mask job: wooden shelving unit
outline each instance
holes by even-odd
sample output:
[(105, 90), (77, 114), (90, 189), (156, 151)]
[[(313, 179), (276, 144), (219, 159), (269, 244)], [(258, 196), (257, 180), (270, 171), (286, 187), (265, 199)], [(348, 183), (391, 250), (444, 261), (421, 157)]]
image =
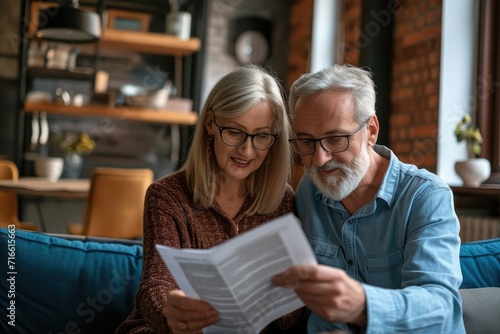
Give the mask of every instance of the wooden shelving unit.
[[(199, 38), (194, 37), (187, 40), (182, 40), (174, 36), (160, 33), (128, 31), (108, 29), (104, 31), (100, 41), (98, 42), (101, 47), (153, 54), (174, 56), (176, 64), (176, 87), (182, 87), (182, 57), (190, 55), (200, 50), (201, 42)], [(99, 105), (87, 105), (79, 107), (70, 105), (66, 106), (46, 103), (34, 103), (26, 102), (24, 108), (25, 112), (45, 111), (49, 114), (54, 114), (72, 116), (103, 117), (160, 124), (195, 125), (199, 114), (193, 111), (183, 112), (173, 110), (139, 109), (124, 107), (113, 108)], [(30, 68), (27, 74), (33, 77), (62, 77), (76, 79), (89, 79), (93, 74), (83, 73), (74, 73), (64, 70), (55, 70)]]
[[(199, 51), (201, 43), (199, 38), (191, 38), (185, 41), (173, 36), (158, 33), (111, 30), (105, 30), (99, 44), (104, 47), (140, 52), (173, 56), (176, 58), (176, 86), (181, 88), (182, 64), (181, 56), (186, 56)], [(197, 119), (197, 112), (183, 112), (168, 110), (144, 109), (134, 109), (126, 107), (113, 108), (96, 105), (88, 105), (80, 107), (72, 106), (65, 106), (43, 103), (26, 103), (24, 108), (25, 112), (42, 111), (52, 114), (75, 116), (106, 117), (153, 123), (165, 124), (194, 125)], [(39, 76), (46, 77), (52, 77), (57, 76), (76, 79), (87, 79), (93, 76), (86, 73), (73, 73), (65, 70), (43, 69), (30, 68), (28, 74), (33, 77)]]
[[(175, 36), (157, 32), (117, 30), (105, 28), (102, 33), (101, 39), (96, 43), (80, 44), (81, 53), (94, 58), (94, 66), (90, 68), (81, 68), (71, 71), (41, 68), (28, 68), (23, 78), (22, 90), (26, 90), (27, 83), (39, 78), (50, 79), (61, 79), (79, 81), (90, 81), (95, 80), (95, 71), (100, 68), (96, 64), (103, 55), (108, 55), (112, 57), (118, 53), (133, 57), (133, 53), (140, 53), (146, 55), (158, 55), (162, 57), (169, 57), (173, 59), (173, 82), (177, 89), (177, 98), (188, 97), (182, 94), (183, 78), (191, 78), (191, 65), (184, 70), (184, 62), (191, 63), (195, 58), (189, 57), (201, 50), (201, 38), (193, 37), (187, 40), (183, 40)], [(187, 148), (185, 135), (178, 126), (188, 126), (195, 125), (198, 120), (198, 113), (194, 111), (178, 111), (170, 104), (171, 109), (146, 109), (93, 104), (80, 106), (45, 103), (25, 102), (20, 112), (29, 121), (35, 112), (44, 112), (50, 115), (59, 115), (69, 117), (83, 117), (106, 118), (161, 125), (170, 125), (171, 146), (170, 153), (170, 159), (175, 163), (179, 163), (180, 151)], [(26, 55), (31, 42), (43, 41), (36, 34), (40, 9), (58, 6), (58, 2), (52, 1), (32, 0), (27, 2), (26, 10), (29, 21), (27, 39), (22, 53)], [(25, 145), (21, 143), (20, 152), (25, 153)], [(25, 135), (24, 141), (29, 140)], [(139, 2), (142, 0), (133, 0)]]
[(37, 111), (40, 112), (47, 112), (47, 114), (54, 114), (70, 116), (97, 117), (101, 118), (106, 117), (123, 120), (137, 121), (149, 123), (162, 124), (195, 125), (199, 114), (192, 111), (186, 112), (158, 109), (136, 109), (125, 107), (110, 108), (110, 107), (98, 105), (85, 105), (80, 107), (71, 105), (61, 105), (45, 103), (33, 103), (27, 102), (24, 106), (24, 110), (29, 113)]

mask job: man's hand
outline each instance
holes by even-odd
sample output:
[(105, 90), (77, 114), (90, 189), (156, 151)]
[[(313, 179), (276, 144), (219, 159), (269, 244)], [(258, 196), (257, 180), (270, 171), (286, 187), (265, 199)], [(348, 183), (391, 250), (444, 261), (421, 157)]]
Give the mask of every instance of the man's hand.
[(181, 290), (173, 290), (168, 293), (167, 298), (167, 303), (163, 308), (162, 313), (166, 316), (168, 324), (174, 334), (196, 334), (201, 333), (202, 329), (216, 323), (219, 320), (217, 311), (204, 301), (187, 297), (185, 295)]
[(367, 324), (366, 313), (366, 297), (362, 285), (357, 281), (349, 277), (344, 270), (322, 265), (303, 265), (292, 267), (280, 274), (272, 278), (273, 285), (294, 289), (299, 297), (311, 310), (330, 322), (347, 323), (365, 328)]

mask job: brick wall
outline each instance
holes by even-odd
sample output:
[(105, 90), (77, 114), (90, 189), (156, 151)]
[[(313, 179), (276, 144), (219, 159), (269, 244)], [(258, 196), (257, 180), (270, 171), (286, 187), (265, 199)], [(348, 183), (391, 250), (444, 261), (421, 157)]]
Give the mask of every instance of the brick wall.
[(426, 0), (419, 1), (403, 0), (398, 11), (394, 16), (394, 41), (392, 74), (393, 78), (391, 100), (390, 137), (391, 147), (401, 160), (415, 164), (436, 173), (437, 159), (437, 141), (440, 68), (441, 21), (442, 1)]
[[(390, 147), (401, 160), (436, 172), (437, 162), (437, 135), (438, 123), (441, 23), (442, 0), (388, 0), (388, 6), (399, 4), (393, 18), (394, 27), (393, 48), (390, 55), (393, 59), (390, 128)], [(310, 45), (305, 36), (310, 36), (310, 17), (312, 17), (312, 0), (295, 0), (290, 17), (291, 27), (288, 85), (307, 67), (307, 57)], [(359, 39), (364, 30), (361, 20), (362, 0), (341, 0), (341, 33), (340, 54), (343, 54), (343, 62), (358, 65), (360, 52)]]
[(294, 0), (291, 6), (290, 13), (289, 40), (288, 69), (285, 88), (288, 93), (292, 84), (300, 75), (309, 71), (310, 66), (309, 66), (311, 46), (313, 6), (313, 0)]
[[(401, 0), (399, 1), (388, 1), (388, 6), (399, 4), (394, 14), (393, 48), (391, 54), (393, 59), (392, 74), (391, 109), (389, 134), (391, 150), (403, 161), (408, 162), (435, 172), (437, 165), (437, 141), (439, 94), (440, 51), (441, 37), (441, 14), (442, 4), (440, 0)], [(344, 40), (342, 47), (344, 51), (344, 62), (359, 65), (359, 45), (358, 41), (365, 27), (361, 27), (361, 0), (352, 1), (342, 0), (342, 25)]]
[[(309, 71), (310, 67), (310, 58), (312, 34), (313, 0), (294, 0), (290, 7), (289, 43), (288, 66), (285, 88), (288, 95), (292, 84), (299, 76)], [(299, 157), (296, 155), (296, 163), (290, 183), (295, 189), (303, 173), (303, 168)]]
[(346, 63), (354, 65), (359, 65), (360, 48), (359, 47), (359, 40), (362, 33), (361, 24), (361, 9), (362, 7), (361, 0), (342, 0), (341, 7), (341, 36), (339, 45), (341, 58), (338, 59), (343, 59), (343, 63)]

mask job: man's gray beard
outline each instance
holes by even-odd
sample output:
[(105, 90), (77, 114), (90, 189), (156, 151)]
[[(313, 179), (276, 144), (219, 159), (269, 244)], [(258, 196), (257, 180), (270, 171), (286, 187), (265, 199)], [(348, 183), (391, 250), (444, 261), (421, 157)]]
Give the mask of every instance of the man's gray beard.
[[(309, 174), (313, 182), (324, 195), (336, 201), (340, 201), (346, 197), (355, 190), (366, 173), (370, 165), (370, 158), (367, 147), (363, 146), (361, 152), (353, 159), (352, 166), (332, 160), (320, 167), (317, 167), (313, 164), (306, 170)], [(340, 177), (334, 176), (329, 176), (324, 178), (319, 175), (317, 171), (332, 170), (337, 168), (341, 169), (344, 175)]]

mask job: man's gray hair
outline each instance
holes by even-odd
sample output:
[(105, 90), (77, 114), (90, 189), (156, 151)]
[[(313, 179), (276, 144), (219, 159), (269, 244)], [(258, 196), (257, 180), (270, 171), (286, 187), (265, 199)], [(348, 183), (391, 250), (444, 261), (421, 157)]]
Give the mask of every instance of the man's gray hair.
[(295, 81), (291, 88), (289, 98), (289, 109), (292, 119), (295, 114), (295, 109), (297, 102), (301, 96), (320, 93), (325, 91), (332, 90), (348, 91), (353, 95), (355, 107), (354, 119), (359, 123), (363, 122), (371, 116), (375, 114), (375, 104), (376, 100), (375, 87), (372, 77), (372, 73), (361, 68), (346, 64), (342, 65), (337, 64), (323, 69), (317, 72), (304, 74)]

